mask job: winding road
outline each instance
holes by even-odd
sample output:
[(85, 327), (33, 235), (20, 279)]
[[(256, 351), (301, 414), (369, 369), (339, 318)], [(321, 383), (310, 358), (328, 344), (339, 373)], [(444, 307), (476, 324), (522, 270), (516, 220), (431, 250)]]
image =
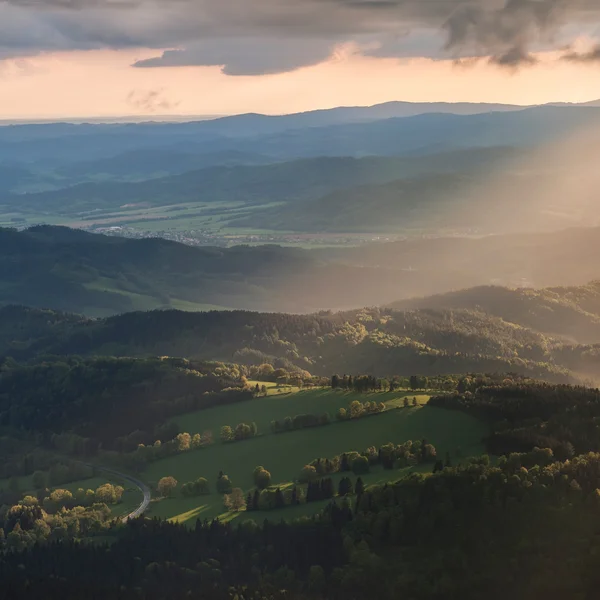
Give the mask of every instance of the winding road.
[(121, 519), (123, 523), (127, 522), (128, 520), (136, 518), (143, 514), (147, 509), (150, 503), (151, 497), (151, 492), (149, 487), (145, 483), (138, 479), (131, 476), (106, 467), (96, 466), (98, 465), (87, 464), (97, 471), (103, 472), (120, 478), (130, 483), (139, 488), (143, 495), (143, 499), (140, 505), (132, 512), (125, 516)]

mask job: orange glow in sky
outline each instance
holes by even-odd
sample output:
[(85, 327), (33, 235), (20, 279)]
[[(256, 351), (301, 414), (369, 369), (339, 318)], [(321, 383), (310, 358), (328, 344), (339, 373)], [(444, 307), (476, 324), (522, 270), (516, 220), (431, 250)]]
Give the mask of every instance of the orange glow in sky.
[(459, 66), (449, 60), (365, 58), (348, 45), (339, 48), (328, 62), (283, 74), (243, 77), (223, 75), (218, 67), (131, 68), (133, 62), (156, 55), (156, 50), (116, 51), (105, 50), (48, 54), (34, 57), (0, 61), (0, 119), (136, 115), (219, 115), (245, 112), (286, 113), (345, 105), (367, 105), (394, 100), (413, 101), (456, 101), (531, 104), (560, 101), (582, 102), (600, 98), (600, 81), (597, 64), (574, 64), (556, 60), (553, 54), (541, 55), (539, 63), (515, 72), (498, 68), (483, 61), (471, 66)]

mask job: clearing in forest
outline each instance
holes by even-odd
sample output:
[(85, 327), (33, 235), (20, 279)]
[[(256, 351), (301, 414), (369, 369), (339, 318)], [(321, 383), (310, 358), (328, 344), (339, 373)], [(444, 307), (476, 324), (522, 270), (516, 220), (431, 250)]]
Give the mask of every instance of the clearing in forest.
[[(149, 464), (140, 477), (146, 481), (155, 483), (164, 476), (174, 476), (180, 484), (173, 497), (152, 503), (149, 515), (171, 518), (192, 524), (197, 519), (245, 517), (261, 520), (267, 517), (273, 519), (290, 518), (313, 513), (323, 507), (324, 501), (264, 512), (230, 514), (225, 511), (222, 497), (215, 489), (219, 471), (223, 471), (231, 480), (233, 487), (241, 487), (246, 494), (254, 489), (252, 472), (256, 466), (262, 465), (271, 473), (273, 486), (287, 487), (297, 478), (303, 466), (317, 458), (329, 458), (350, 451), (361, 451), (370, 446), (378, 447), (389, 442), (399, 444), (409, 440), (425, 440), (435, 446), (441, 459), (449, 453), (453, 460), (483, 453), (482, 439), (488, 432), (483, 423), (466, 414), (427, 406), (428, 395), (417, 395), (419, 406), (412, 407), (413, 392), (401, 392), (365, 394), (320, 389), (288, 394), (275, 394), (241, 403), (195, 412), (175, 419), (182, 430), (192, 434), (210, 429), (214, 432), (215, 443), (207, 447), (186, 452)], [(333, 421), (328, 425), (276, 434), (271, 433), (269, 425), (272, 420), (300, 414), (329, 412)], [(387, 410), (383, 413), (341, 422), (335, 421), (335, 411), (357, 399), (363, 402), (370, 400), (386, 403)], [(240, 422), (257, 423), (259, 436), (247, 440), (223, 444), (219, 439), (220, 426), (227, 425), (234, 427)], [(210, 484), (210, 495), (188, 498), (182, 497), (178, 490), (182, 484), (204, 476)], [(366, 484), (397, 479), (408, 471), (383, 471), (381, 467), (374, 467), (363, 479)], [(332, 475), (336, 487), (341, 477), (348, 475), (355, 479), (352, 473), (340, 473)], [(410, 397), (411, 407), (404, 408), (404, 396)], [(427, 464), (416, 468), (429, 471), (433, 465)]]

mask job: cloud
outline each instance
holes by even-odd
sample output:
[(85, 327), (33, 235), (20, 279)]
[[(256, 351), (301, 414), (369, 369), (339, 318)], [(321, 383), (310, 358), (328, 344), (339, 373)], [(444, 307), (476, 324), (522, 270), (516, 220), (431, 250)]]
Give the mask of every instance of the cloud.
[(136, 62), (134, 66), (146, 68), (153, 67), (194, 66), (198, 65), (213, 66), (221, 66), (226, 75), (255, 75), (272, 74), (292, 71), (302, 67), (317, 64), (326, 60), (331, 56), (336, 42), (330, 39), (320, 40), (290, 39), (274, 41), (251, 38), (218, 39), (193, 42), (184, 49), (166, 50), (160, 56)]
[(423, 56), (458, 59), (474, 56), (489, 56), (494, 64), (513, 68), (533, 63), (532, 52), (565, 44), (561, 34), (566, 28), (574, 32), (583, 27), (600, 24), (600, 0), (167, 0), (0, 0), (0, 56), (20, 56), (55, 50), (144, 47), (157, 49), (157, 56), (135, 64), (144, 68), (190, 65), (219, 65), (229, 75), (253, 75), (288, 71), (327, 60), (336, 44), (354, 42), (364, 46), (364, 54), (377, 57)]
[(173, 102), (166, 97), (164, 88), (150, 90), (132, 90), (127, 96), (126, 101), (129, 105), (136, 109), (151, 113), (155, 113), (159, 111), (168, 111), (177, 107), (180, 103), (179, 101)]
[(490, 61), (500, 66), (516, 67), (535, 62), (529, 50), (534, 46), (551, 42), (553, 36), (564, 21), (568, 5), (567, 0), (506, 0), (504, 5), (496, 9), (486, 9), (484, 5), (466, 5), (456, 10), (445, 23), (444, 27), (448, 36), (446, 46), (447, 50), (463, 54), (467, 53), (492, 55)]
[(582, 63), (591, 63), (600, 62), (600, 43), (591, 49), (585, 52), (578, 52), (571, 50), (567, 51), (560, 59), (571, 62)]

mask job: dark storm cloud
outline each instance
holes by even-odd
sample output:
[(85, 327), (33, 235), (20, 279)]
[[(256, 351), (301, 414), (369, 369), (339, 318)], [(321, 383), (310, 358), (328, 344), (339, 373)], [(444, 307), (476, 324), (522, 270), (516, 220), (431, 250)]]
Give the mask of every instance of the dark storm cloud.
[(600, 0), (162, 0), (0, 0), (0, 56), (29, 54), (51, 50), (142, 47), (162, 49), (156, 57), (136, 63), (139, 68), (191, 65), (223, 65), (224, 72), (233, 75), (276, 73), (327, 60), (337, 42), (369, 40), (363, 52), (371, 56), (388, 57), (412, 55), (442, 57), (490, 56), (495, 64), (512, 68), (533, 62), (531, 53), (542, 48), (552, 48), (563, 26), (576, 27), (600, 22)]
[(195, 66), (200, 65), (223, 66), (223, 72), (229, 75), (251, 75), (272, 74), (292, 71), (301, 67), (321, 63), (331, 55), (336, 41), (328, 40), (285, 39), (277, 41), (275, 51), (273, 42), (255, 38), (234, 38), (225, 43), (221, 40), (206, 40), (191, 43), (183, 50), (167, 50), (160, 56), (137, 62), (135, 66), (140, 67)]

